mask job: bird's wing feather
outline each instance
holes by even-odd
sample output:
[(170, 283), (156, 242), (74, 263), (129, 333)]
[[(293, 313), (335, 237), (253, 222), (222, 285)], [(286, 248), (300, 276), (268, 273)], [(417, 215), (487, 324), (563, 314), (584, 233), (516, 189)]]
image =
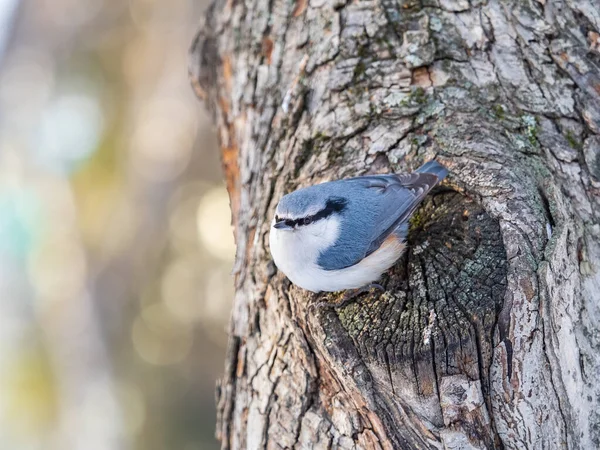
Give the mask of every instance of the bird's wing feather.
[(370, 189), (378, 189), (383, 199), (380, 212), (380, 217), (375, 224), (372, 241), (364, 257), (378, 249), (388, 236), (402, 224), (407, 221), (432, 188), (438, 181), (438, 177), (430, 173), (419, 173), (413, 172), (394, 175), (368, 177), (364, 180), (355, 179), (359, 182), (366, 182), (366, 186)]
[(405, 174), (363, 176), (340, 181), (339, 183), (352, 193), (352, 200), (358, 204), (353, 209), (354, 217), (348, 217), (348, 222), (361, 229), (353, 229), (343, 223), (340, 236), (336, 245), (325, 251), (320, 257), (319, 264), (327, 270), (336, 270), (351, 266), (355, 264), (379, 248), (383, 242), (388, 236), (408, 219), (430, 190), (438, 181), (438, 177), (430, 173), (403, 173)]

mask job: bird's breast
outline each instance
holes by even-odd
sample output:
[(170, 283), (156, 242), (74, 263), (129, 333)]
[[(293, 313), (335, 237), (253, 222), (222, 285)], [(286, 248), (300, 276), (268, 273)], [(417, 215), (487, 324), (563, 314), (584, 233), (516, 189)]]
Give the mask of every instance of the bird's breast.
[(404, 248), (403, 238), (393, 233), (387, 238), (377, 250), (353, 266), (337, 270), (324, 270), (317, 262), (320, 253), (318, 245), (312, 245), (315, 241), (302, 234), (295, 231), (283, 231), (272, 228), (270, 235), (271, 252), (276, 265), (295, 285), (314, 292), (325, 291), (337, 291), (362, 287), (378, 279), (384, 271), (390, 268), (401, 255)]
[(301, 227), (294, 230), (281, 230), (271, 227), (270, 234), (270, 249), (276, 266), (295, 284), (303, 288), (313, 291), (324, 290), (319, 287), (317, 279), (322, 272), (326, 272), (317, 263), (320, 253), (335, 244), (339, 233), (339, 223), (337, 219), (322, 220), (307, 226)]

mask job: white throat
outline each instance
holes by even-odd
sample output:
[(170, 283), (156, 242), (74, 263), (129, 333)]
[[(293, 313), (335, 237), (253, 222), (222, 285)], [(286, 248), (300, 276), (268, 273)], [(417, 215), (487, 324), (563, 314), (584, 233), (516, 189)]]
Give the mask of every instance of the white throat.
[(314, 289), (314, 279), (316, 272), (324, 270), (318, 266), (317, 261), (321, 253), (335, 243), (339, 235), (340, 229), (340, 223), (337, 216), (333, 215), (324, 219), (319, 220), (308, 225), (299, 226), (292, 230), (278, 229), (271, 226), (270, 235), (270, 248), (275, 264), (295, 284), (306, 289), (317, 291), (322, 289)]

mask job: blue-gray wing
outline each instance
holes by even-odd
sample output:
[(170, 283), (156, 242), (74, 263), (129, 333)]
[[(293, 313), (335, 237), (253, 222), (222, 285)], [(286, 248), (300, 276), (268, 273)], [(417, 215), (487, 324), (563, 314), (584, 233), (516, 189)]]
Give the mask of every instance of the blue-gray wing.
[(409, 174), (379, 175), (358, 177), (334, 182), (350, 203), (350, 207), (345, 210), (338, 241), (319, 256), (318, 264), (326, 270), (335, 270), (354, 265), (380, 247), (388, 236), (408, 221), (411, 215), (429, 192), (443, 176), (438, 177), (438, 174), (413, 172)]
[[(363, 180), (356, 179), (360, 182), (367, 182), (369, 189), (378, 189), (382, 199), (380, 207), (380, 218), (376, 221), (373, 231), (373, 238), (365, 256), (378, 249), (388, 236), (401, 225), (407, 221), (432, 188), (438, 183), (438, 177), (430, 173), (415, 173), (403, 174), (387, 176), (367, 177)], [(384, 185), (378, 184), (384, 181)], [(380, 178), (374, 181), (373, 178)]]

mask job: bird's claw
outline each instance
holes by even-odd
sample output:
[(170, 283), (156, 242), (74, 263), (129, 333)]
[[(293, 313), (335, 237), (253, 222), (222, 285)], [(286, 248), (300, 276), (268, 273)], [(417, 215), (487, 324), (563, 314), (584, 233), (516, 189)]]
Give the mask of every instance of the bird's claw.
[(373, 289), (377, 289), (381, 291), (381, 292), (385, 292), (385, 288), (379, 284), (375, 283), (372, 283), (361, 288), (350, 290), (345, 291), (341, 301), (337, 302), (329, 302), (323, 300), (312, 304), (310, 308), (320, 309), (326, 307), (334, 309), (338, 309), (343, 307), (347, 305), (353, 301), (359, 296), (364, 293), (371, 291)]

